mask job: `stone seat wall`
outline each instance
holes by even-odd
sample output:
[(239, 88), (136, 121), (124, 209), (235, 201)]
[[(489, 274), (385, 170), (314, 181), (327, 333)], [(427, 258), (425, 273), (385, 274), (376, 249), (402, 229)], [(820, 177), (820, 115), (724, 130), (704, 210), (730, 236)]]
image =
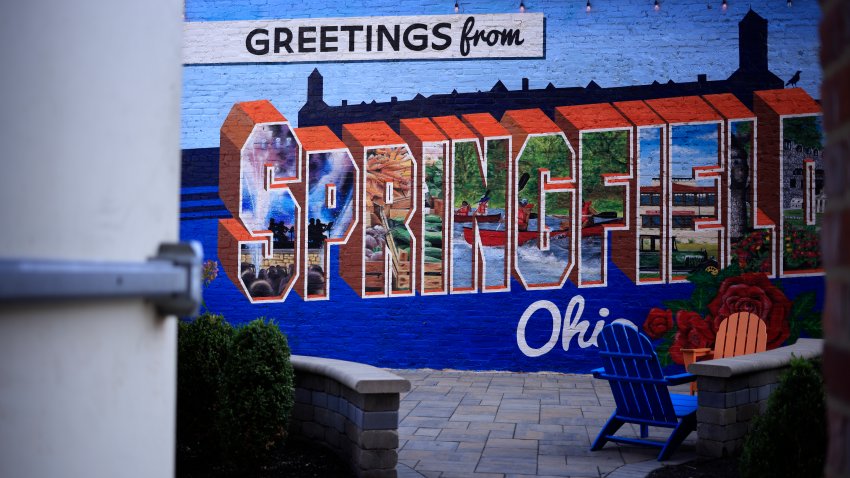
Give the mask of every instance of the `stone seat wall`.
[(692, 363), (687, 370), (697, 376), (698, 393), (697, 428), (697, 451), (700, 455), (714, 457), (737, 455), (742, 449), (745, 436), (751, 428), (753, 418), (766, 410), (768, 398), (778, 385), (780, 375), (788, 367), (793, 356), (809, 359), (822, 356), (823, 341), (819, 339), (799, 339), (795, 344), (760, 353)]
[(410, 391), (410, 382), (389, 372), (369, 365), (339, 360), (305, 356), (293, 355), (292, 360), (296, 380), (295, 402), (290, 425), (291, 434), (326, 446), (347, 462), (358, 477), (379, 477), (393, 478), (397, 476), (396, 467), (398, 460), (398, 412), (401, 392)]

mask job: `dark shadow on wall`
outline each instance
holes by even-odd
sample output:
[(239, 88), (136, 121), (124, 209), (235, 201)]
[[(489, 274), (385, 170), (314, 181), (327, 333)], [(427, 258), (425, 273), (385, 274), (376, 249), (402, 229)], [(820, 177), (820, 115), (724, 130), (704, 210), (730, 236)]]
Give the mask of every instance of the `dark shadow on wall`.
[(181, 168), (181, 183), (180, 216), (181, 220), (186, 220), (216, 218), (227, 218), (232, 216), (226, 209), (218, 194), (219, 174), (219, 148), (182, 149)]
[(181, 166), (181, 187), (184, 188), (204, 186), (218, 186), (219, 160), (219, 148), (200, 148), (196, 149), (186, 149), (182, 150)]

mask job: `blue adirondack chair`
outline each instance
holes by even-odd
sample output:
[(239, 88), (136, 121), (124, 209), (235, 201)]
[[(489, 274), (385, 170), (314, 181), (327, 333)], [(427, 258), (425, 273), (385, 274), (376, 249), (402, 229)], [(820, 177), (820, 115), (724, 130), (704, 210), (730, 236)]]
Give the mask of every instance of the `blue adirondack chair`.
[[(662, 447), (658, 460), (666, 460), (690, 433), (696, 429), (696, 418), (697, 402), (695, 396), (669, 393), (668, 386), (694, 381), (695, 377), (688, 373), (664, 377), (657, 355), (649, 339), (634, 328), (620, 323), (614, 323), (604, 327), (597, 339), (604, 367), (592, 371), (595, 378), (608, 380), (616, 403), (616, 409), (593, 443), (591, 450), (599, 450), (609, 441), (631, 444)], [(672, 428), (672, 432), (666, 442), (647, 439), (649, 426)], [(624, 423), (640, 424), (640, 438), (627, 437), (614, 435)]]

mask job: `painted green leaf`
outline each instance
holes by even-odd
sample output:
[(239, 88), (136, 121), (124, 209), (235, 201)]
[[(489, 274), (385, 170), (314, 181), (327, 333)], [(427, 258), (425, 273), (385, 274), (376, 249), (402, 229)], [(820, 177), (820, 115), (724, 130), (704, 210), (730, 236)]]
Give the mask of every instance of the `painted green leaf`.
[(673, 300), (663, 301), (664, 306), (671, 310), (674, 314), (680, 310), (692, 310), (694, 309), (692, 301), (688, 299), (677, 299)]
[(801, 293), (794, 299), (792, 307), (790, 319), (795, 320), (802, 317), (804, 313), (810, 311), (814, 306), (816, 302), (816, 294), (813, 290), (809, 292)]
[(821, 320), (819, 318), (815, 319), (810, 318), (803, 321), (802, 327), (809, 336), (813, 338), (822, 338), (823, 335), (822, 324)]
[(708, 304), (717, 296), (717, 289), (714, 287), (702, 287), (694, 290), (691, 301), (694, 306), (695, 311), (704, 316), (708, 313)]

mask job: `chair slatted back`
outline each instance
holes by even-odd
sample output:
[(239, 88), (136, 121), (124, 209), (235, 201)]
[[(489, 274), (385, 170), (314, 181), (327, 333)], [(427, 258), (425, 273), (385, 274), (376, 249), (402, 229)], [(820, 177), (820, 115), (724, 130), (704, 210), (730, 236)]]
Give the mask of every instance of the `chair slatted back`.
[(617, 415), (628, 418), (676, 425), (677, 420), (665, 379), (658, 358), (650, 341), (634, 328), (616, 322), (605, 327), (597, 338), (605, 374), (598, 377), (608, 379), (617, 407)]
[(766, 351), (767, 342), (766, 323), (756, 315), (748, 312), (733, 313), (721, 322), (717, 332), (714, 354), (714, 358), (730, 357)]

